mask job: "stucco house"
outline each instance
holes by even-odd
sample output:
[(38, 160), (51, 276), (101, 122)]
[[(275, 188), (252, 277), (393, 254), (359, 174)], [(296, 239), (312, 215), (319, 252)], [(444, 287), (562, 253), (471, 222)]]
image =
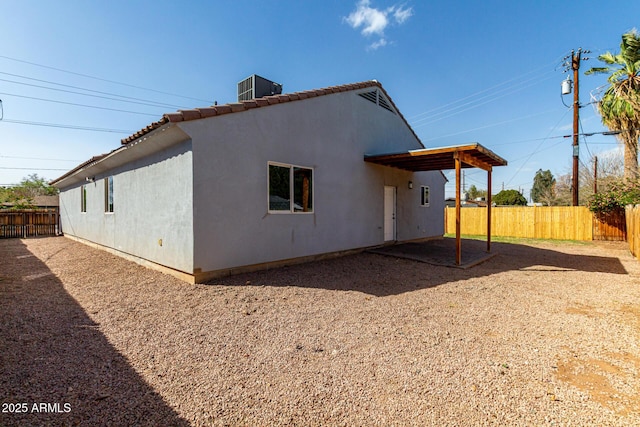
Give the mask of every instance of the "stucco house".
[(51, 183), (60, 189), (60, 211), (63, 234), (162, 270), (193, 283), (232, 273), (297, 262), (393, 242), (443, 237), (444, 187), (446, 179), (440, 170), (410, 171), (369, 161), (373, 155), (425, 149), (379, 81), (369, 81), (316, 90), (268, 96), (239, 102), (170, 113), (122, 141), (120, 148), (88, 160)]

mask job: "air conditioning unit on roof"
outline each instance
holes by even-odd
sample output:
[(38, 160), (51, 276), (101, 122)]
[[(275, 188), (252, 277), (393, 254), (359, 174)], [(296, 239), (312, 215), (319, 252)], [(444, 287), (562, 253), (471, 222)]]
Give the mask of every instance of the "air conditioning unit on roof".
[(269, 80), (255, 74), (243, 80), (238, 83), (238, 102), (259, 98), (266, 96), (281, 94), (282, 92), (282, 85)]

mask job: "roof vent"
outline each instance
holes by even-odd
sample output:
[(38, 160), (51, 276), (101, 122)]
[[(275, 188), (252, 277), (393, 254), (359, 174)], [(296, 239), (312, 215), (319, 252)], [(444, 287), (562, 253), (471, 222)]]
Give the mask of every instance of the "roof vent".
[(380, 90), (376, 88), (372, 91), (359, 93), (358, 95), (367, 100), (395, 114), (396, 114), (388, 99), (384, 95)]
[(237, 84), (238, 90), (238, 102), (259, 98), (266, 96), (281, 94), (282, 92), (282, 85), (269, 80), (254, 74)]

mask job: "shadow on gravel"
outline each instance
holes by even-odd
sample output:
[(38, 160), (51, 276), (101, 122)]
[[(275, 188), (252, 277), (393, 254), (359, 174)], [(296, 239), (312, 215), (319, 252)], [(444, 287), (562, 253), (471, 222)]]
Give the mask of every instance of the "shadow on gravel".
[(0, 400), (2, 407), (0, 426), (61, 425), (102, 425), (189, 426), (188, 422), (180, 417), (134, 370), (123, 356), (112, 346), (79, 304), (67, 293), (60, 282), (43, 262), (30, 253), (18, 239), (3, 240), (0, 250)]
[[(378, 296), (395, 295), (457, 281), (509, 271), (556, 271), (560, 273), (577, 272), (620, 274), (628, 274), (618, 257), (569, 254), (560, 251), (510, 243), (492, 243), (492, 253), (497, 255), (486, 261), (469, 269), (450, 268), (446, 264), (455, 261), (455, 239), (445, 239), (411, 244), (408, 249), (398, 251), (412, 254), (412, 260), (404, 256), (394, 257), (392, 251), (388, 254), (366, 253), (245, 274), (219, 279), (210, 283), (226, 285), (281, 286), (292, 286), (333, 290), (356, 291)], [(486, 256), (486, 241), (464, 239), (462, 243), (463, 262), (467, 262), (476, 257)], [(421, 256), (426, 259), (421, 262), (415, 259)]]

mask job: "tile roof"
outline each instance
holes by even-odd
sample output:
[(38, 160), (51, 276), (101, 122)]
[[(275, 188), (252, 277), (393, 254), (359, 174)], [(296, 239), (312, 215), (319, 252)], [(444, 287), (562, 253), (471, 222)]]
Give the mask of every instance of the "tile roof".
[(255, 108), (259, 108), (277, 104), (303, 100), (320, 96), (372, 87), (377, 87), (382, 91), (394, 108), (398, 115), (405, 123), (419, 143), (424, 146), (420, 140), (379, 82), (375, 80), (335, 86), (286, 94), (268, 96), (235, 103), (183, 110), (171, 113), (167, 113), (159, 120), (150, 124), (144, 128), (121, 140), (122, 146), (107, 153), (95, 156), (54, 180), (50, 184), (54, 185), (77, 172), (99, 162), (111, 154), (122, 149), (128, 144), (133, 143), (151, 132), (169, 123), (176, 123), (245, 111)]
[[(54, 185), (58, 182), (61, 181), (72, 174), (101, 160), (111, 153), (105, 153), (93, 157), (77, 166), (63, 175), (49, 182), (50, 185)], [(116, 150), (112, 150), (112, 152), (114, 151)]]
[(154, 130), (168, 123), (174, 123), (199, 119), (244, 111), (255, 108), (265, 107), (271, 105), (302, 100), (334, 93), (343, 92), (371, 87), (378, 87), (383, 91), (401, 118), (407, 125), (418, 141), (419, 139), (406, 120), (399, 111), (380, 83), (374, 80), (364, 82), (334, 86), (324, 88), (284, 94), (268, 96), (240, 102), (214, 106), (184, 110), (180, 110), (176, 112), (164, 114), (160, 120), (152, 123), (144, 128), (129, 136), (121, 140), (121, 144), (128, 144), (140, 138)]

